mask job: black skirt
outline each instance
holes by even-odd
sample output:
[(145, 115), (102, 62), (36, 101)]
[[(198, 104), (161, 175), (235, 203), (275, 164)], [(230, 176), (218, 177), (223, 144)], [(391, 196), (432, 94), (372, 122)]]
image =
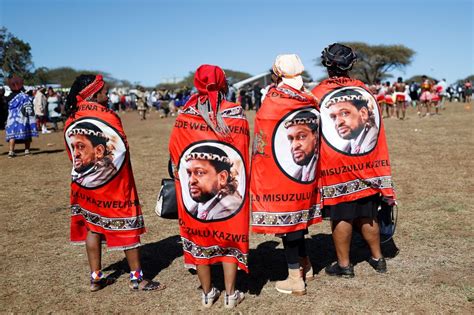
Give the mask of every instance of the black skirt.
[(322, 213), (323, 217), (328, 218), (332, 221), (347, 220), (351, 220), (364, 217), (367, 218), (376, 218), (381, 201), (381, 197), (378, 193), (374, 195), (348, 202), (344, 202), (336, 205), (327, 206), (322, 209)]

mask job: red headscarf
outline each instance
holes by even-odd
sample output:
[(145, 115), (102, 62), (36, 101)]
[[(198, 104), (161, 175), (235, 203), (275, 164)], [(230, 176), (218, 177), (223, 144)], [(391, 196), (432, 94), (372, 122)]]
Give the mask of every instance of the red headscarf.
[(218, 101), (218, 96), (219, 92), (225, 92), (227, 89), (227, 84), (225, 74), (223, 70), (220, 67), (212, 65), (202, 65), (195, 71), (194, 84), (199, 93), (193, 95), (184, 107), (194, 106), (198, 102), (205, 103), (208, 99), (214, 116), (217, 111)]
[(212, 65), (201, 65), (196, 71), (194, 79), (194, 84), (199, 93), (192, 95), (182, 110), (185, 111), (191, 107), (196, 108), (199, 113), (203, 118), (208, 126), (212, 128), (214, 132), (222, 138), (226, 138), (231, 142), (230, 132), (221, 115), (220, 114), (220, 105), (219, 94), (227, 92), (227, 84), (225, 74), (223, 70), (220, 67)]
[(96, 77), (94, 81), (83, 89), (76, 97), (77, 101), (81, 102), (85, 100), (90, 100), (90, 98), (102, 89), (105, 84), (103, 80), (103, 76), (99, 74), (100, 75), (96, 75)]
[(8, 79), (8, 85), (12, 91), (17, 91), (21, 90), (24, 84), (24, 83), (23, 79), (15, 75), (12, 76), (12, 77)]

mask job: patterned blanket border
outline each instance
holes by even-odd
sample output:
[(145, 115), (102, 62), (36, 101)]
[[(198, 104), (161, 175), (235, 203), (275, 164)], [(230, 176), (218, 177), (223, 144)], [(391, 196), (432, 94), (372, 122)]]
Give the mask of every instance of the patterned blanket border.
[(323, 198), (336, 198), (341, 196), (348, 195), (354, 193), (371, 188), (378, 189), (394, 188), (393, 182), (391, 176), (384, 176), (380, 177), (376, 177), (367, 179), (358, 179), (351, 181), (330, 186), (324, 186), (322, 190)]
[(144, 228), (144, 220), (142, 214), (136, 217), (122, 218), (112, 218), (104, 217), (92, 212), (82, 208), (77, 204), (71, 206), (71, 216), (82, 215), (86, 221), (90, 223), (108, 230), (132, 230), (137, 229)]
[(241, 263), (247, 266), (248, 254), (242, 253), (239, 249), (230, 247), (226, 247), (224, 248), (217, 245), (210, 246), (208, 247), (200, 246), (183, 237), (182, 238), (183, 246), (183, 250), (191, 255), (196, 258), (201, 259), (209, 259), (222, 256), (229, 256), (234, 257)]
[(298, 224), (305, 223), (311, 220), (321, 217), (321, 208), (317, 205), (308, 210), (300, 210), (293, 212), (252, 212), (252, 226), (293, 226)]

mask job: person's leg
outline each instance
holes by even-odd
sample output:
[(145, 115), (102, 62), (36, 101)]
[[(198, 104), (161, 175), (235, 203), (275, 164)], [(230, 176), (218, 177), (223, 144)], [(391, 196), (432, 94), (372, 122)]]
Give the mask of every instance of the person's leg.
[[(202, 305), (205, 307), (211, 307), (218, 299), (220, 295), (220, 291), (213, 287), (211, 281), (211, 269), (210, 265), (197, 265), (197, 272), (199, 280), (201, 284), (202, 291), (201, 298)], [(227, 289), (227, 278), (225, 278), (226, 284)], [(225, 275), (225, 269), (224, 271), (224, 277)], [(235, 282), (234, 285), (235, 287)]]
[(31, 142), (33, 140), (29, 139), (26, 139), (25, 142), (25, 154), (28, 155), (30, 154), (30, 150)]
[(379, 226), (377, 220), (372, 218), (359, 218), (356, 223), (360, 228), (361, 234), (368, 244), (371, 252), (371, 258), (367, 261), (374, 269), (376, 271), (380, 273), (384, 273), (387, 271), (387, 267), (386, 262), (382, 254), (380, 242), (380, 237)]
[(237, 274), (237, 264), (233, 263), (223, 262), (223, 266), (225, 286), (226, 292), (224, 298), (224, 307), (229, 309), (236, 307), (240, 303), (241, 303), (244, 298), (245, 297), (243, 293), (235, 289), (236, 278)]
[(140, 255), (139, 248), (135, 248), (127, 250), (124, 251), (129, 267), (131, 271), (140, 270), (141, 270), (140, 257)]
[(209, 265), (197, 265), (197, 272), (199, 280), (200, 281), (203, 292), (206, 294), (210, 292), (212, 288), (211, 285), (211, 269)]
[(396, 118), (399, 119), (400, 119), (400, 112), (401, 106), (402, 106), (400, 101), (397, 101), (396, 106)]
[(11, 158), (15, 157), (14, 148), (15, 150), (15, 139), (10, 139), (9, 142), (9, 150), (8, 157)]
[(352, 235), (352, 220), (347, 221), (343, 220), (339, 221), (331, 221), (332, 232), (332, 236), (333, 240), (335, 246), (337, 259), (339, 266), (346, 267), (350, 265), (350, 247)]
[(309, 281), (314, 279), (314, 274), (312, 266), (309, 258), (307, 252), (305, 239), (304, 237), (299, 241), (298, 246), (298, 254), (299, 258), (300, 270), (302, 271), (303, 279)]
[(92, 231), (88, 231), (86, 239), (86, 250), (89, 264), (91, 271), (92, 272), (96, 272), (101, 270), (101, 235), (93, 232)]
[(235, 290), (235, 286), (237, 273), (237, 265), (238, 264), (234, 263), (223, 262), (223, 266), (224, 278), (226, 293), (229, 295), (233, 295)]
[(355, 220), (355, 224), (357, 225), (360, 230), (363, 237), (367, 242), (371, 252), (373, 258), (378, 259), (382, 258), (381, 248), (380, 241), (380, 235), (379, 224), (375, 219), (371, 218), (359, 218)]
[(286, 237), (282, 237), (284, 247), (285, 255), (289, 270), (290, 269), (299, 269), (300, 265), (299, 260), (299, 252), (298, 254), (299, 246), (299, 240), (296, 240), (288, 241)]
[(306, 290), (304, 281), (302, 273), (300, 271), (300, 267), (299, 248), (301, 240), (305, 241), (304, 240), (304, 236), (302, 234), (301, 238), (294, 240), (289, 241), (286, 236), (282, 238), (283, 240), (284, 249), (288, 267), (288, 276), (286, 280), (281, 281), (277, 281), (275, 286), (278, 291), (282, 293), (298, 295), (302, 295), (306, 294)]
[(131, 289), (138, 290), (150, 291), (155, 290), (161, 290), (167, 287), (159, 282), (145, 279), (144, 280), (140, 260), (140, 252), (139, 248), (131, 248), (133, 249), (128, 249), (124, 251), (130, 270), (130, 281), (131, 279), (130, 287)]

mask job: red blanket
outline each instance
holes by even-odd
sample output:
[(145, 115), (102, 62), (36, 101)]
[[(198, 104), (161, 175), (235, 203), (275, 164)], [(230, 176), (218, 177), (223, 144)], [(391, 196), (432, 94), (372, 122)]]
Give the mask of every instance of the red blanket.
[(394, 199), (393, 184), (391, 174), (390, 162), (381, 111), (375, 99), (362, 82), (354, 79), (346, 78), (332, 78), (322, 82), (311, 91), (320, 101), (322, 129), (321, 156), (321, 173), (319, 179), (319, 185), (322, 189), (323, 205), (332, 205), (358, 199), (378, 193)]
[(71, 242), (84, 242), (88, 230), (102, 234), (105, 238), (109, 247), (127, 248), (139, 245), (139, 236), (145, 232), (145, 228), (132, 171), (127, 141), (120, 119), (116, 114), (100, 104), (83, 101), (78, 104), (78, 110), (73, 117), (66, 121), (64, 134), (68, 155), (73, 164), (70, 201), (72, 210), (71, 225)]
[(237, 263), (240, 269), (247, 271), (247, 259), (249, 248), (249, 204), (247, 196), (248, 190), (248, 155), (249, 135), (248, 124), (241, 106), (223, 100), (220, 109), (224, 121), (231, 133), (225, 137), (218, 136), (198, 113), (195, 106), (186, 106), (177, 118), (170, 139), (169, 149), (175, 174), (180, 230), (183, 243), (185, 265), (191, 267), (200, 264), (212, 264), (220, 262), (228, 262)]
[(251, 181), (252, 223), (252, 231), (259, 233), (285, 233), (305, 229), (310, 225), (321, 221), (321, 215), (318, 203), (319, 198), (317, 186), (319, 147), (319, 116), (316, 99), (311, 95), (294, 89), (286, 85), (279, 87), (274, 87), (269, 90), (263, 103), (257, 114), (255, 121), (254, 142), (252, 158)]

